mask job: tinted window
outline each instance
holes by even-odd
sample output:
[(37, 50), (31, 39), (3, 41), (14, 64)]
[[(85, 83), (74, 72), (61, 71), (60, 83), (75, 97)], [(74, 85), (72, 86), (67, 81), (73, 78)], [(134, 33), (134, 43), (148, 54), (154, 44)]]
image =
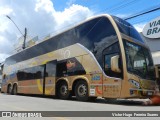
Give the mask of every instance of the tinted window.
[[(32, 58), (46, 53), (72, 45), (76, 43), (79, 43), (86, 47), (89, 50), (94, 54), (101, 67), (103, 67), (103, 58), (102, 53), (104, 49), (105, 49), (114, 43), (118, 41), (118, 39), (115, 31), (109, 19), (105, 17), (99, 17), (82, 24), (72, 29), (58, 35), (32, 47), (21, 52), (9, 58), (8, 60), (10, 60), (18, 62)], [(69, 63), (67, 60), (62, 60), (64, 61), (59, 61), (57, 65), (57, 76), (67, 76), (72, 75), (85, 74), (85, 69), (84, 71), (83, 66), (78, 63), (78, 60), (76, 64), (79, 64), (73, 69), (68, 69), (66, 65)], [(27, 78), (27, 79), (33, 78), (35, 77), (32, 77), (36, 75), (29, 74), (29, 78), (28, 77), (28, 74), (25, 73), (34, 73), (34, 71), (30, 72), (30, 69), (29, 72), (27, 70), (25, 71), (20, 70), (18, 73), (19, 76), (22, 76), (22, 80), (23, 78), (23, 74), (26, 76), (25, 79)]]
[(75, 58), (70, 58), (72, 59), (68, 59), (66, 64), (67, 68), (67, 73), (69, 76), (74, 75), (79, 75), (86, 74), (86, 73), (83, 67), (79, 61)]
[(17, 73), (17, 76), (18, 80), (29, 80), (38, 79), (42, 79), (44, 75), (44, 66), (38, 66), (34, 67), (28, 68), (21, 70), (20, 69)]
[(80, 43), (92, 52), (93, 52), (101, 66), (102, 62), (101, 63), (102, 55), (102, 50), (114, 42), (118, 40), (117, 37), (116, 33), (110, 21), (105, 17), (99, 17), (82, 24), (74, 28), (51, 38), (30, 48), (25, 50), (10, 57), (6, 59), (6, 65), (9, 65), (29, 59), (55, 50), (72, 45), (76, 43)]
[(58, 62), (57, 67), (57, 76), (60, 77), (66, 76), (79, 75), (86, 74), (86, 73), (83, 67), (79, 61), (75, 58), (71, 58), (66, 60), (60, 61)]
[[(85, 24), (82, 25), (78, 27), (78, 31), (79, 33), (78, 35), (82, 38), (81, 40), (82, 44), (86, 45), (85, 44), (85, 42), (88, 49), (88, 46), (92, 47), (92, 49), (97, 45), (98, 45), (99, 42), (103, 42), (104, 44), (104, 38), (105, 40), (105, 41), (109, 42), (110, 40), (107, 41), (107, 37), (109, 40), (109, 37), (117, 35), (116, 34), (116, 33), (110, 21), (105, 17), (99, 17), (101, 18), (97, 18), (85, 23)], [(91, 45), (88, 44), (91, 43)]]
[(56, 65), (57, 61), (52, 61), (46, 64), (46, 70), (45, 77), (55, 77), (56, 75)]
[(104, 70), (106, 74), (107, 75), (111, 77), (115, 77), (122, 78), (122, 72), (121, 73), (117, 73), (111, 70), (111, 58), (116, 55), (119, 55), (120, 56), (119, 61), (119, 67), (122, 71), (122, 62), (121, 59), (119, 46), (118, 43), (116, 43), (112, 45), (105, 49), (103, 53), (104, 57)]
[(155, 73), (153, 61), (149, 50), (144, 47), (134, 43), (130, 42), (126, 40), (123, 40), (124, 44), (125, 51), (126, 57), (126, 62), (128, 71), (137, 75), (144, 79), (156, 80), (155, 79)]
[(124, 20), (114, 16), (112, 16), (116, 23), (121, 33), (126, 34), (126, 35), (136, 39), (137, 40), (142, 43), (144, 43), (144, 42), (140, 35), (137, 31), (131, 24)]
[(57, 66), (57, 77), (60, 77), (67, 76), (67, 69), (66, 64), (66, 60), (61, 60), (63, 61), (58, 61)]
[(79, 37), (81, 37), (80, 41), (82, 45), (83, 45), (89, 49), (94, 54), (98, 61), (101, 66), (102, 66), (102, 52), (105, 48), (118, 41), (116, 33), (111, 23), (108, 19), (109, 18), (104, 17), (100, 17), (90, 21), (78, 27)]

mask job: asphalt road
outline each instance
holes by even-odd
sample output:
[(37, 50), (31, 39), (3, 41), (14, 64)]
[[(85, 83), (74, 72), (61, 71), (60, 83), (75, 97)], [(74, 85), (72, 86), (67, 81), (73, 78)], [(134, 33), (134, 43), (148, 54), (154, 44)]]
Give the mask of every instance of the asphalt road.
[[(80, 102), (76, 100), (73, 98), (70, 100), (61, 100), (51, 97), (33, 96), (25, 95), (14, 95), (0, 94), (0, 111), (160, 111), (160, 106), (146, 106), (142, 105), (142, 98), (140, 101), (139, 99), (133, 100), (118, 100), (117, 102), (109, 103), (106, 100), (99, 98), (94, 102)], [(76, 119), (80, 120), (87, 119), (91, 120), (98, 119), (98, 120), (102, 119), (107, 120), (105, 119), (119, 120), (123, 119), (124, 120), (131, 119), (129, 120), (135, 119), (139, 120), (140, 119), (136, 117), (137, 118), (133, 117), (129, 118), (125, 117), (112, 117), (108, 118), (104, 117), (79, 117), (63, 117), (59, 116), (61, 117), (50, 117), (44, 119), (54, 120), (72, 120)], [(160, 118), (155, 117), (149, 118), (151, 117), (141, 117), (141, 119), (140, 120), (150, 120), (150, 119), (154, 120), (158, 120)], [(41, 119), (43, 120), (44, 118), (31, 118), (37, 120)], [(13, 118), (16, 119), (22, 119), (19, 117), (17, 118)]]

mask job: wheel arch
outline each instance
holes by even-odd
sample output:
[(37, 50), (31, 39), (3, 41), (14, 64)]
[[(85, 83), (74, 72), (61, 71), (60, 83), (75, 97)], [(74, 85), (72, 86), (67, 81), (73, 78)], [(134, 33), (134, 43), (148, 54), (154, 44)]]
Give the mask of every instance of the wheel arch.
[(56, 86), (55, 84), (56, 90), (56, 94), (57, 92), (57, 88), (60, 83), (64, 82), (68, 83), (67, 84), (69, 88), (69, 82), (67, 78), (59, 78), (56, 82)]
[(13, 85), (10, 81), (7, 85), (6, 93), (9, 93), (9, 87), (10, 85), (12, 90), (13, 86)]
[[(12, 94), (15, 95), (17, 94), (18, 90), (18, 82), (14, 82), (13, 85), (12, 90)], [(14, 92), (15, 88), (16, 85), (16, 92)]]
[(16, 84), (18, 88), (18, 82), (14, 82), (13, 84), (13, 88)]
[(18, 90), (18, 82), (14, 82), (12, 88), (12, 92), (14, 88), (16, 85)]
[(69, 84), (69, 82), (67, 78), (59, 78), (58, 80), (57, 78), (56, 85), (56, 87), (59, 83), (63, 82), (66, 82), (68, 86)]
[(73, 81), (72, 86), (71, 84), (72, 88), (72, 92), (74, 92), (71, 94), (75, 94), (74, 91), (75, 91), (75, 87), (79, 80), (80, 81), (85, 81), (86, 82), (88, 86), (88, 91), (89, 89), (89, 81), (87, 77), (81, 76), (80, 77), (76, 77)]

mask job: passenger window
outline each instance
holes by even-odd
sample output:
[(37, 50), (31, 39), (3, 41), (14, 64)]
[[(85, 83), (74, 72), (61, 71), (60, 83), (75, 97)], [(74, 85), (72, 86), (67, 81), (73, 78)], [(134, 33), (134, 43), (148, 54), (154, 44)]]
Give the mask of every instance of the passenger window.
[(59, 77), (68, 76), (79, 75), (86, 74), (86, 72), (80, 62), (75, 58), (71, 58), (61, 61), (59, 61), (57, 65), (57, 76)]
[(57, 77), (60, 77), (67, 76), (67, 71), (66, 62), (67, 64), (66, 60), (62, 60), (64, 61), (59, 61), (57, 64)]
[(29, 68), (23, 69), (24, 70), (20, 70), (17, 72), (17, 76), (18, 80), (29, 80), (38, 79), (42, 79), (44, 75), (44, 65), (40, 65), (42, 66), (37, 66)]
[(79, 61), (75, 58), (69, 58), (71, 59), (67, 59), (67, 64), (66, 62), (67, 70), (67, 74), (70, 76), (75, 75), (79, 75), (86, 74), (86, 73), (83, 67)]

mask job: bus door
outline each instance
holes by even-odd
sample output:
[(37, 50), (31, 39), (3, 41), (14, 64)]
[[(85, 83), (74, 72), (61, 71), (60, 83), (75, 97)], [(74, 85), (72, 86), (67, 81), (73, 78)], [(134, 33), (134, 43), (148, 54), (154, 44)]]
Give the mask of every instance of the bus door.
[[(104, 72), (103, 79), (103, 97), (108, 98), (116, 98), (120, 97), (121, 90), (122, 78), (122, 72), (123, 71), (119, 72), (112, 71), (111, 66), (111, 60), (112, 58), (118, 56), (116, 57), (120, 56), (120, 53), (118, 42), (115, 43), (106, 48), (103, 52), (103, 68)], [(122, 61), (119, 59), (122, 57), (119, 57), (118, 61), (120, 61), (117, 63), (121, 64)]]
[(50, 62), (46, 63), (45, 68), (44, 72), (45, 70), (45, 72), (43, 90), (43, 94), (46, 95), (55, 95), (55, 86), (56, 74), (56, 70), (57, 60), (53, 60), (55, 61), (48, 61)]

